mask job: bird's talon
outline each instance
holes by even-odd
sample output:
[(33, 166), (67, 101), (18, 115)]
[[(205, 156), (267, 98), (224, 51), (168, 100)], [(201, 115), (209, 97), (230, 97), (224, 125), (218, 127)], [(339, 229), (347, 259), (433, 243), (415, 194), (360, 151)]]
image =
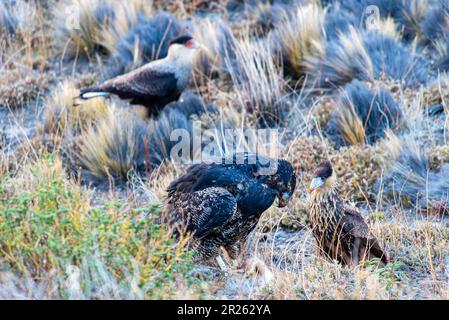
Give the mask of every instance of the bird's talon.
[(220, 255), (216, 257), (216, 260), (220, 268), (225, 274), (227, 276), (228, 267), (227, 266), (222, 257)]

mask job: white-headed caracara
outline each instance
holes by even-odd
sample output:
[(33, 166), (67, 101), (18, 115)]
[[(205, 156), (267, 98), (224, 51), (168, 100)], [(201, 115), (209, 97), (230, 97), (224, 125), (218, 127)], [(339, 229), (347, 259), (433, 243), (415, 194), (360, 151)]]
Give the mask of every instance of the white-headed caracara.
[(148, 116), (154, 116), (158, 115), (165, 105), (178, 99), (185, 88), (188, 84), (195, 55), (200, 46), (198, 42), (190, 36), (184, 35), (171, 40), (166, 58), (153, 61), (135, 70), (108, 80), (96, 86), (81, 89), (79, 98), (84, 100), (97, 97), (104, 97), (113, 94), (124, 100), (129, 100), (131, 104), (138, 104), (147, 107), (148, 111)]
[(331, 259), (336, 260), (345, 265), (353, 266), (362, 261), (374, 258), (379, 258), (383, 263), (388, 263), (388, 255), (381, 247), (375, 237), (370, 231), (362, 216), (358, 210), (339, 196), (337, 180), (330, 161), (323, 161), (315, 168), (313, 179), (310, 186), (310, 216), (312, 227), (312, 231), (316, 240), (319, 254)]

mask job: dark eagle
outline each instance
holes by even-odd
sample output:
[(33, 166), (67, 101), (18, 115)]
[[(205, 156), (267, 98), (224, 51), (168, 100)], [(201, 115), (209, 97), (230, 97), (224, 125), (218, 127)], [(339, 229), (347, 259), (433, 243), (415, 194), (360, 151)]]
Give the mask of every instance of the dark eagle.
[(312, 230), (318, 246), (319, 253), (324, 255), (333, 260), (336, 260), (345, 265), (356, 265), (362, 261), (374, 258), (380, 258), (384, 263), (388, 263), (388, 255), (381, 247), (375, 237), (370, 231), (360, 212), (339, 196), (338, 186), (335, 174), (329, 161), (323, 161), (316, 167), (310, 187), (310, 217), (312, 225)]
[(190, 36), (186, 35), (173, 39), (170, 43), (167, 57), (159, 60), (153, 61), (135, 70), (108, 80), (96, 86), (81, 89), (79, 98), (86, 100), (91, 98), (113, 94), (124, 100), (129, 100), (131, 104), (138, 104), (148, 107), (148, 116), (154, 116), (158, 114), (163, 107), (169, 103), (178, 99), (190, 80), (191, 69), (196, 51), (200, 47), (199, 43)]
[[(262, 213), (270, 207), (277, 197), (279, 207), (285, 206), (293, 194), (296, 184), (296, 176), (290, 163), (284, 160), (276, 160), (264, 157), (263, 164), (260, 155), (256, 164), (251, 164), (246, 156), (244, 164), (230, 163), (224, 159), (217, 163), (203, 163), (190, 166), (185, 174), (171, 183), (167, 190), (168, 194), (165, 207), (165, 214), (176, 234), (191, 234), (193, 247), (197, 254), (197, 260), (214, 263), (214, 259), (218, 257), (221, 248), (225, 250), (231, 259), (235, 259), (239, 256), (249, 234), (256, 226)], [(263, 171), (268, 160), (275, 170), (268, 172)]]

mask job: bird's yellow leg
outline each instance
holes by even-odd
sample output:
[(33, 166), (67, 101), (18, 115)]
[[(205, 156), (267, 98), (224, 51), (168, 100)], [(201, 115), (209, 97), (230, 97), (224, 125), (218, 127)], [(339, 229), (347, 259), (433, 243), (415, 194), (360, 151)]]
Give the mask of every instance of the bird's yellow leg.
[(228, 272), (228, 268), (226, 264), (221, 255), (218, 255), (216, 258), (216, 260), (221, 270), (226, 273)]
[(352, 263), (353, 265), (357, 265), (359, 263), (360, 259), (359, 260), (359, 255), (360, 239), (358, 238), (357, 237), (354, 241), (353, 245), (352, 254)]
[(221, 247), (221, 250), (223, 254), (224, 261), (226, 261), (228, 265), (229, 266), (234, 269), (237, 269), (239, 264), (238, 261), (238, 259), (233, 254), (229, 252), (228, 248)]

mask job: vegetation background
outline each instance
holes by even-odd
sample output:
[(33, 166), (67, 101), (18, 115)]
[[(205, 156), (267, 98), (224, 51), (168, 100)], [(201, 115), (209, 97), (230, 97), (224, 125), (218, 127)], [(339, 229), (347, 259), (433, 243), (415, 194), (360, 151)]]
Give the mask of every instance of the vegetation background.
[[(3, 0), (0, 7), (0, 298), (35, 299), (202, 299), (206, 298), (295, 299), (449, 299), (449, 148), (447, 135), (449, 108), (449, 4), (443, 0), (274, 0), (270, 1), (134, 0)], [(177, 127), (192, 131), (192, 120), (201, 121), (202, 128), (212, 133), (206, 139), (220, 139), (225, 129), (278, 129), (281, 139), (278, 153), (293, 163), (298, 174), (297, 192), (287, 209), (272, 208), (263, 215), (247, 252), (265, 263), (267, 270), (231, 270), (227, 276), (215, 268), (194, 265), (186, 245), (189, 239), (173, 240), (159, 221), (166, 186), (186, 168), (170, 159), (170, 131)], [(317, 257), (308, 224), (307, 189), (313, 167), (323, 159), (331, 159), (339, 177), (341, 193), (361, 209), (375, 236), (387, 247), (392, 263), (380, 268), (374, 262), (350, 268)], [(166, 55), (169, 39), (181, 33), (190, 33), (205, 46), (195, 65), (190, 86), (179, 101), (167, 106), (157, 119), (145, 119), (141, 108), (116, 99), (94, 99), (73, 107), (78, 89), (127, 71)], [(381, 14), (378, 28), (366, 28), (371, 15), (364, 9), (375, 4)]]

